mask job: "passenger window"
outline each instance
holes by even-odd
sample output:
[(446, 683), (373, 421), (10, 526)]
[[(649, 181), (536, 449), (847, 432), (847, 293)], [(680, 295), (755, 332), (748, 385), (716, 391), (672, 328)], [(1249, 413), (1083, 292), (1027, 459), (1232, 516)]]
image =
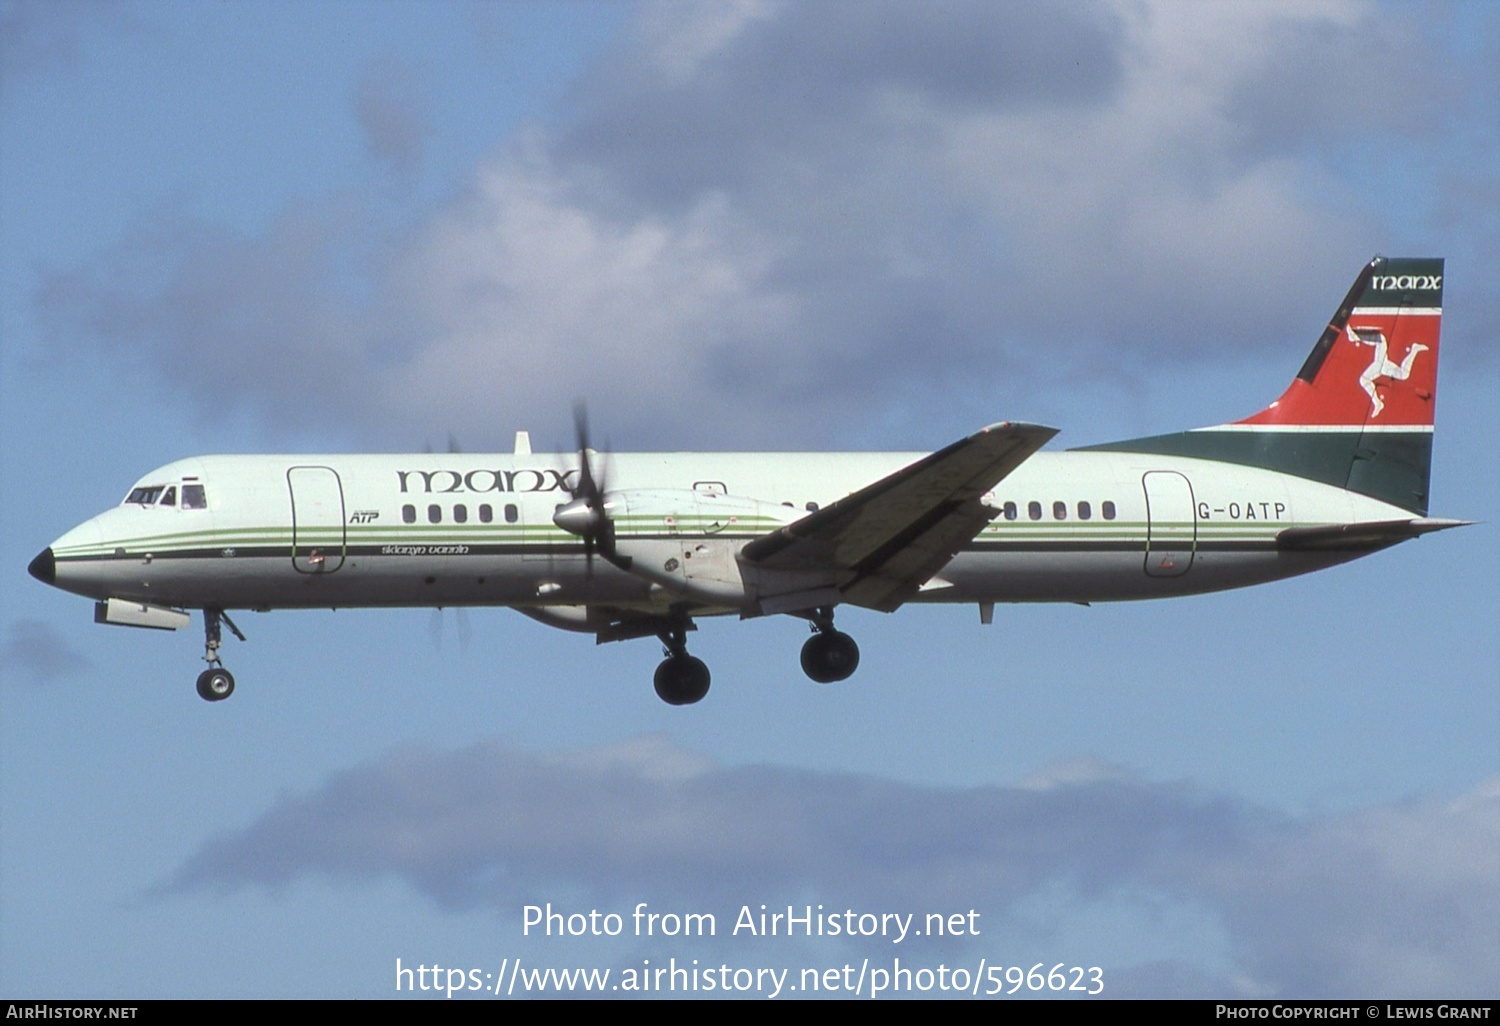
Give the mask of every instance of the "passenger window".
[(1053, 515), (1055, 520), (1065, 520), (1067, 516), (1067, 504), (1062, 501), (1055, 501), (1053, 504)]
[(184, 484), (182, 488), (182, 498), (181, 509), (203, 509), (207, 508), (205, 487), (198, 484)]
[(1114, 520), (1116, 516), (1116, 509), (1115, 504), (1111, 501), (1104, 501), (1102, 504), (1102, 513), (1105, 520)]
[(488, 504), (481, 504), (478, 510), (479, 520), (483, 523), (490, 523), (493, 519), (493, 512), (492, 507)]
[(810, 512), (816, 512), (819, 508), (819, 504), (816, 502), (810, 501), (805, 504), (805, 509)]
[(507, 504), (504, 508), (505, 522), (512, 524), (517, 523), (519, 518), (518, 507), (513, 504)]
[(1003, 506), (1003, 515), (1006, 520), (1013, 521), (1017, 519), (1018, 511), (1016, 503), (1012, 501), (1006, 501)]
[(1088, 520), (1092, 517), (1092, 512), (1090, 503), (1086, 501), (1079, 501), (1077, 505), (1077, 512), (1079, 520)]
[(434, 504), (428, 506), (428, 521), (433, 524), (437, 524), (441, 522), (441, 507)]
[(416, 522), (416, 511), (414, 505), (407, 504), (402, 506), (402, 518), (404, 523), (411, 524)]
[(453, 513), (453, 518), (456, 523), (462, 524), (467, 522), (467, 510), (465, 505), (461, 504), (455, 506)]
[(1029, 519), (1036, 521), (1042, 519), (1042, 508), (1040, 502), (1034, 500), (1029, 502), (1027, 507)]
[(159, 503), (165, 506), (176, 506), (176, 486), (171, 486), (166, 489)]

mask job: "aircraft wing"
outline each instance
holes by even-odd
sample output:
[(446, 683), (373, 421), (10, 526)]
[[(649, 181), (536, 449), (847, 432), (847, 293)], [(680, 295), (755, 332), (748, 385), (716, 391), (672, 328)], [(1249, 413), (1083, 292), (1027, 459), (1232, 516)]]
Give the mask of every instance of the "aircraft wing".
[(992, 425), (803, 518), (746, 545), (741, 558), (769, 571), (826, 572), (833, 576), (846, 602), (890, 612), (909, 599), (999, 512), (981, 502), (981, 498), (1058, 432), (1040, 425), (1003, 423)]

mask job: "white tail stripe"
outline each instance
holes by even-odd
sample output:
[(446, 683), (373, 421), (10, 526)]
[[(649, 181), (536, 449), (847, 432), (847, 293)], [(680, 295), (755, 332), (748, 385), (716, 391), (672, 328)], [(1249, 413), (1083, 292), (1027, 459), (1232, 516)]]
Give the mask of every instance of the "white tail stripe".
[(1194, 432), (1212, 432), (1227, 431), (1250, 432), (1329, 433), (1363, 432), (1368, 433), (1407, 433), (1414, 432), (1433, 433), (1433, 425), (1427, 424), (1387, 424), (1375, 425), (1364, 423), (1337, 425), (1265, 424), (1230, 423), (1214, 426), (1190, 429)]
[(1442, 307), (1355, 307), (1350, 314), (1351, 318), (1358, 315), (1387, 316), (1399, 315), (1404, 316), (1442, 316)]

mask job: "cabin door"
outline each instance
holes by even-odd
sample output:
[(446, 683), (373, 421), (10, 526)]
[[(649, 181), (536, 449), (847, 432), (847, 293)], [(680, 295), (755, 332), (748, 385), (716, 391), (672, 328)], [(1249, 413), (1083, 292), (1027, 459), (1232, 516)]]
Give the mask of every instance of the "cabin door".
[(343, 565), (346, 552), (346, 519), (340, 479), (332, 468), (317, 466), (300, 466), (288, 469), (287, 476), (292, 507), (293, 564), (298, 572), (308, 574), (333, 573)]
[(1176, 577), (1185, 574), (1191, 568), (1196, 546), (1196, 512), (1190, 481), (1179, 472), (1154, 471), (1144, 474), (1143, 480), (1148, 516), (1148, 539), (1144, 567), (1146, 574), (1155, 577)]

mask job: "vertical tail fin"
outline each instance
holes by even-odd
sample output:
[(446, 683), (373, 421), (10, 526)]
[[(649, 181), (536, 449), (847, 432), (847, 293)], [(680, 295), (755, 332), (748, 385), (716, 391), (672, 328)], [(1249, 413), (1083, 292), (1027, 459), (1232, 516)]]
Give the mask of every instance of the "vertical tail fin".
[(1370, 496), (1422, 515), (1427, 514), (1444, 270), (1443, 259), (1377, 257), (1364, 267), (1290, 386), (1276, 401), (1252, 416), (1231, 424), (1089, 448), (1180, 455), (1246, 464), (1309, 478)]
[(1297, 427), (1337, 427), (1367, 431), (1425, 429), (1430, 433), (1433, 424), (1444, 262), (1440, 259), (1387, 259), (1378, 257), (1365, 267), (1285, 394), (1262, 411), (1237, 423), (1241, 425)]

